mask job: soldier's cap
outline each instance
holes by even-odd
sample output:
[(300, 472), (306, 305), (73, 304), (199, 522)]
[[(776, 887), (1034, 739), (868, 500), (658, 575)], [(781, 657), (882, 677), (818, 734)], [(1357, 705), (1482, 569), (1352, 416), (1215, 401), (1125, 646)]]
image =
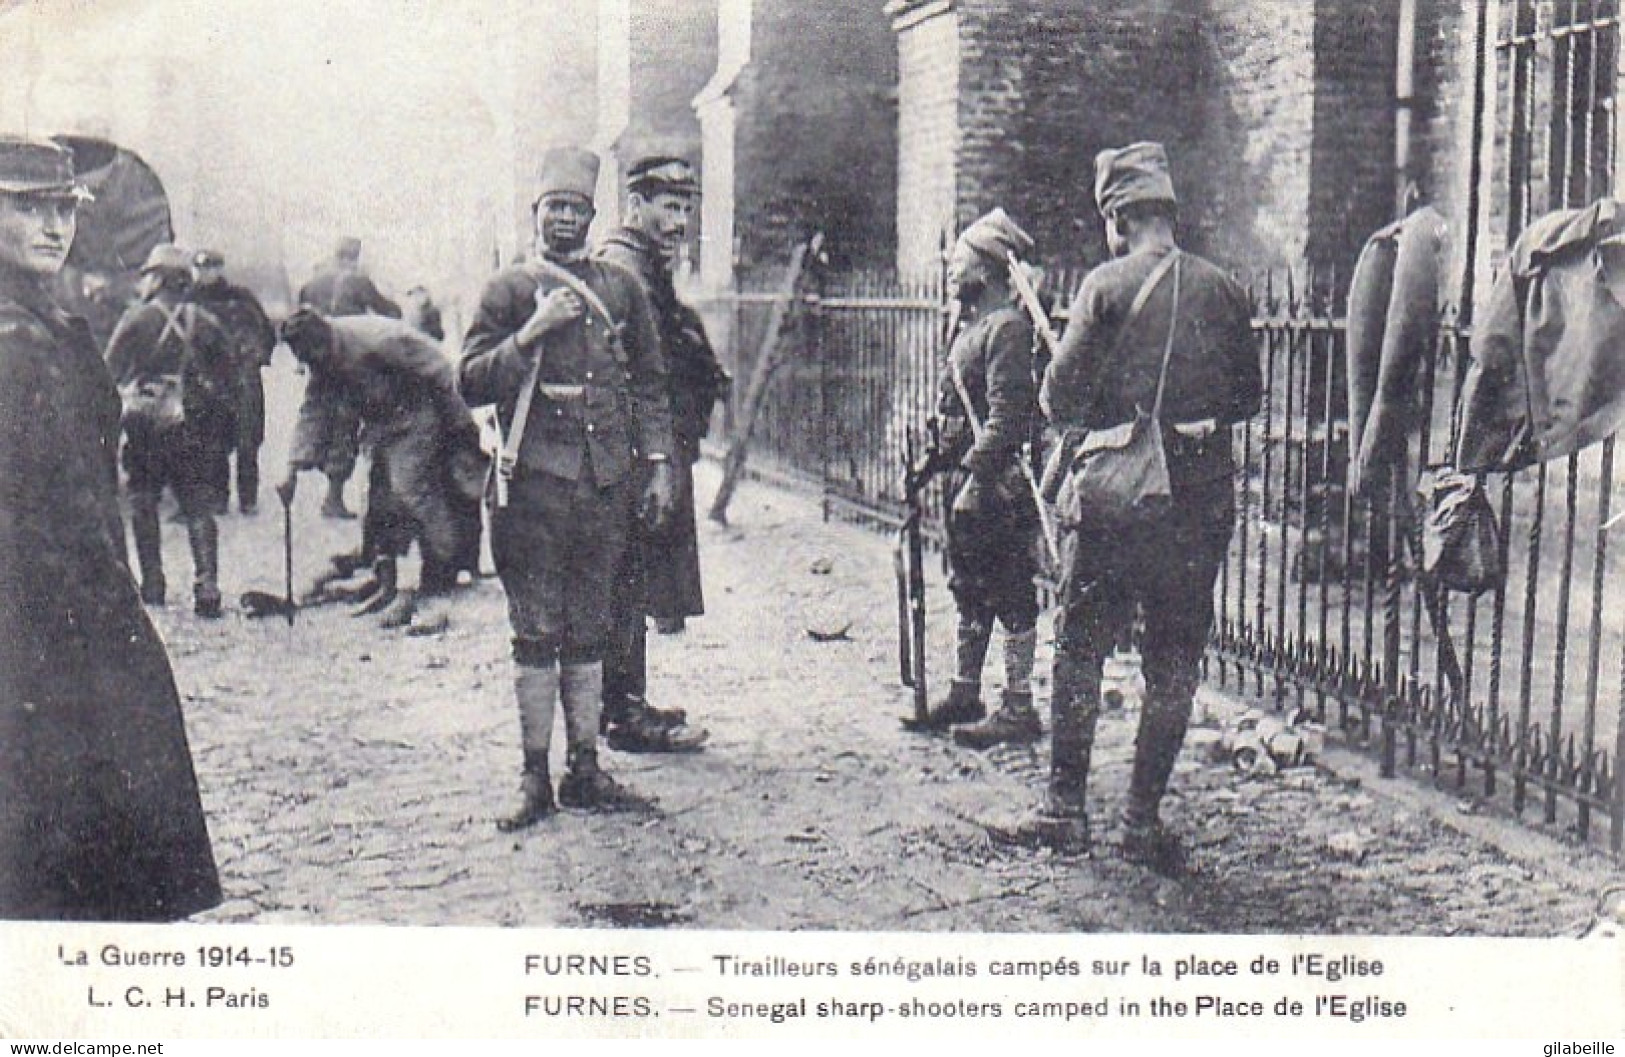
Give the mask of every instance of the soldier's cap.
[(192, 260), (191, 256), (184, 248), (172, 243), (162, 243), (153, 247), (139, 271), (144, 274), (156, 270), (178, 271), (189, 274)]
[(574, 194), (591, 203), (594, 199), (601, 159), (594, 153), (580, 147), (556, 147), (546, 150), (541, 162), (536, 189), (532, 202), (534, 208), (546, 196), (559, 194)]
[(78, 201), (91, 201), (93, 197), (85, 186), (76, 179), (72, 152), (57, 143), (16, 136), (0, 136), (0, 191), (11, 194), (74, 199)]
[(1013, 253), (1018, 259), (1025, 260), (1031, 256), (1035, 247), (1034, 241), (1006, 212), (1002, 207), (997, 207), (964, 229), (958, 240), (1003, 265), (1009, 253)]
[(344, 236), (339, 239), (334, 251), (335, 258), (352, 261), (359, 260), (362, 249), (361, 239), (353, 236)]
[(692, 166), (683, 158), (667, 155), (658, 155), (639, 159), (628, 169), (626, 185), (628, 191), (648, 196), (664, 193), (686, 196), (699, 196), (700, 186)]
[(1120, 148), (1104, 150), (1096, 155), (1094, 192), (1097, 205), (1102, 215), (1108, 217), (1127, 205), (1140, 202), (1162, 202), (1177, 206), (1166, 150), (1159, 142), (1141, 142)]
[(223, 254), (218, 251), (210, 249), (202, 249), (197, 251), (193, 258), (193, 266), (200, 269), (207, 268), (217, 268), (224, 267), (225, 261)]

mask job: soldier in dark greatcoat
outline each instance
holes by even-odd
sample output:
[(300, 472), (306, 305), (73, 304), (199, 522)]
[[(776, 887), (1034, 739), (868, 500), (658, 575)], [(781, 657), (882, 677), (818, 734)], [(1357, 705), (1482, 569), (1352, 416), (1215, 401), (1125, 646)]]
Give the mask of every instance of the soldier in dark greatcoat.
[(69, 153), (53, 144), (0, 139), (0, 918), (160, 922), (185, 917), (219, 904), (221, 893), (187, 743), (180, 703), (164, 646), (144, 612), (128, 567), (117, 501), (116, 455), (120, 429), (120, 400), (84, 321), (62, 314), (46, 292), (72, 244), (77, 196)]
[[(362, 243), (352, 235), (341, 238), (330, 260), (323, 262), (312, 279), (300, 289), (297, 300), (300, 307), (308, 307), (329, 318), (369, 314), (398, 319), (403, 315), (400, 306), (380, 292), (361, 266)], [(344, 488), (353, 473), (359, 454), (359, 421), (342, 419), (347, 409), (340, 405), (330, 410), (334, 417), (327, 451), (322, 455), (322, 468), (328, 479), (328, 491), (322, 506), (323, 516), (349, 520), (355, 516), (345, 504)]]
[[(224, 274), (225, 258), (214, 250), (199, 250), (193, 260), (194, 279), (189, 298), (210, 312), (226, 329), (236, 349), (242, 401), (238, 415), (238, 430), (234, 446), (238, 503), (242, 514), (253, 514), (257, 509), (260, 476), (258, 460), (265, 430), (265, 395), (261, 371), (269, 365), (276, 342), (275, 330), (260, 303), (250, 290), (227, 281)], [(222, 498), (229, 496), (229, 479), (217, 483), (217, 490)]]
[(221, 468), (238, 436), (237, 420), (242, 401), (237, 356), (232, 339), (212, 314), (187, 300), (191, 279), (191, 255), (175, 245), (155, 246), (142, 269), (139, 289), (144, 301), (126, 311), (110, 338), (106, 354), (109, 370), (122, 389), (178, 387), (183, 416), (179, 422), (126, 412), (124, 459), (130, 496), (131, 524), (140, 569), (142, 598), (150, 604), (163, 605), (166, 587), (163, 571), (158, 506), (166, 486), (174, 493), (186, 525), (194, 569), (194, 613), (203, 618), (221, 617), (221, 597), (218, 580), (219, 542), (215, 512), (223, 502)]
[[(966, 229), (955, 244), (949, 263), (949, 283), (962, 308), (964, 325), (951, 346), (939, 393), (938, 416), (945, 426), (940, 459), (964, 471), (947, 522), (950, 583), (958, 614), (955, 672), (947, 696), (929, 709), (921, 728), (941, 730), (955, 724), (954, 740), (973, 749), (1034, 742), (1042, 736), (1042, 726), (1033, 704), (1031, 683), (1036, 641), (1039, 520), (1036, 504), (1021, 467), (1038, 413), (1031, 322), (1013, 298), (1008, 274), (1008, 254), (1024, 259), (1032, 255), (1033, 241), (1002, 209), (996, 209)], [(1005, 686), (1000, 709), (988, 717), (980, 693), (982, 673), (995, 623), (1002, 627)]]
[(529, 826), (556, 810), (548, 757), (556, 703), (562, 703), (568, 742), (567, 774), (558, 786), (557, 803), (570, 807), (614, 810), (641, 802), (600, 770), (597, 746), (603, 694), (603, 659), (610, 628), (608, 593), (635, 516), (660, 524), (673, 509), (671, 416), (659, 340), (647, 295), (638, 279), (620, 267), (591, 257), (585, 246), (599, 164), (596, 154), (564, 147), (544, 155), (535, 212), (537, 239), (535, 258), (497, 273), (486, 285), (465, 340), (459, 371), (460, 390), (471, 405), (496, 404), (505, 440), (503, 456), (512, 469), (504, 505), (493, 511), (492, 549), (505, 590), (514, 637), (515, 684), (524, 759), (520, 809), (500, 824), (506, 830)]
[(1085, 791), (1100, 701), (1103, 662), (1122, 628), (1139, 612), (1145, 623), (1141, 650), (1146, 684), (1123, 823), (1123, 856), (1164, 870), (1178, 867), (1180, 844), (1163, 826), (1158, 810), (1183, 741), (1213, 618), (1213, 588), (1230, 539), (1235, 515), (1235, 468), (1230, 427), (1258, 411), (1262, 386), (1247, 297), (1238, 284), (1216, 266), (1178, 249), (1174, 237), (1176, 201), (1165, 152), (1159, 144), (1142, 143), (1103, 152), (1096, 158), (1095, 195), (1115, 258), (1086, 276), (1072, 301), (1067, 327), (1041, 388), (1041, 404), (1055, 425), (1111, 438), (1160, 402), (1160, 419), (1172, 493), (1168, 509), (1132, 527), (1094, 523), (1086, 507), (1063, 539), (1063, 567), (1052, 686), (1052, 766), (1047, 802), (1025, 827), (1029, 835), (1054, 847), (1077, 851), (1090, 843)]
[(601, 245), (598, 256), (638, 275), (651, 299), (666, 365), (675, 444), (671, 465), (676, 484), (676, 507), (669, 522), (658, 531), (636, 524), (615, 580), (610, 648), (605, 661), (605, 721), (608, 744), (621, 751), (648, 752), (699, 750), (708, 732), (687, 724), (682, 710), (654, 708), (647, 700), (647, 616), (663, 628), (680, 628), (685, 618), (704, 613), (692, 474), (716, 402), (728, 382), (696, 312), (677, 298), (671, 267), (687, 233), (699, 187), (691, 167), (680, 158), (657, 156), (636, 161), (628, 171), (628, 199), (624, 225)]

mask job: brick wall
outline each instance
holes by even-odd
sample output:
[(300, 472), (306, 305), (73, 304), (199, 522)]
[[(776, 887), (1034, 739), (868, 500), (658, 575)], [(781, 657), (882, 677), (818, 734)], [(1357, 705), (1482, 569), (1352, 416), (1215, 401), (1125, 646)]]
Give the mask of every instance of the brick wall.
[(815, 4), (799, 0), (754, 0), (750, 60), (732, 91), (735, 109), (735, 229), (740, 266), (786, 259), (792, 246), (814, 230), (824, 230), (828, 255), (835, 266), (890, 264), (895, 255), (897, 178), (896, 47), (888, 20), (875, 0), (852, 0)]
[(929, 275), (938, 270), (943, 233), (955, 227), (956, 161), (960, 140), (958, 113), (959, 71), (958, 15), (950, 9), (898, 28), (898, 120), (897, 267), (903, 275)]

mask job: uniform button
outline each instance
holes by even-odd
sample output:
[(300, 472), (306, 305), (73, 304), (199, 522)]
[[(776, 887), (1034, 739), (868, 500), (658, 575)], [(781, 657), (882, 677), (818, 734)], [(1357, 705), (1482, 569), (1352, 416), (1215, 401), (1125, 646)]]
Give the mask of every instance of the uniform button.
[(595, 428), (593, 424), (589, 423), (586, 427), (587, 432), (591, 433), (595, 432)]
[(594, 374), (590, 371), (586, 373), (585, 377), (587, 381), (592, 381), (594, 378)]

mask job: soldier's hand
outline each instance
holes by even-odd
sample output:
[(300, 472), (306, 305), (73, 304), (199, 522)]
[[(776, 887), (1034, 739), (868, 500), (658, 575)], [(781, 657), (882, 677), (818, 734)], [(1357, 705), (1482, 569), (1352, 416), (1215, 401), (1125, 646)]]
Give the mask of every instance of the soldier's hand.
[(580, 296), (566, 287), (560, 286), (544, 293), (540, 288), (536, 292), (536, 308), (519, 333), (517, 339), (522, 346), (530, 346), (547, 333), (580, 317), (585, 312), (585, 305)]
[(297, 489), (297, 473), (290, 469), (282, 481), (277, 484), (275, 490), (280, 501), (284, 507), (291, 506)]
[(654, 464), (653, 471), (640, 499), (638, 514), (643, 523), (652, 531), (659, 531), (669, 522), (675, 508), (675, 478), (670, 462), (662, 461)]

